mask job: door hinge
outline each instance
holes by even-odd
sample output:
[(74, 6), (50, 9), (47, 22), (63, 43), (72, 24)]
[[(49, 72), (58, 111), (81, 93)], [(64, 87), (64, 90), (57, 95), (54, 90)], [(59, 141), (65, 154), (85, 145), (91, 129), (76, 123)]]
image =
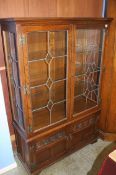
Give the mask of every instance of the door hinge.
[(26, 85), (23, 87), (24, 93), (25, 95), (29, 94), (29, 90), (27, 86)]
[(98, 100), (98, 104), (99, 106), (102, 102), (102, 99), (100, 97)]
[(26, 42), (26, 37), (24, 35), (20, 35), (19, 37), (19, 41), (20, 45), (24, 45)]

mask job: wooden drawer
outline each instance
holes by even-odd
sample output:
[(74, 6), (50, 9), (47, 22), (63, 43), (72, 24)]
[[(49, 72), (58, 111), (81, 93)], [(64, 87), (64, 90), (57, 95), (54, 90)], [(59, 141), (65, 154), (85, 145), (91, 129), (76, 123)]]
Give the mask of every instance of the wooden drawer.
[(68, 138), (66, 133), (64, 129), (53, 134), (48, 136), (35, 141), (34, 142), (29, 144), (30, 156), (30, 164), (31, 170), (32, 172), (37, 169), (46, 166), (56, 160), (61, 156), (65, 154), (67, 152), (68, 146)]
[(75, 132), (83, 130), (88, 127), (92, 125), (96, 125), (97, 119), (97, 115), (94, 115), (90, 116), (82, 120), (78, 121), (74, 123), (70, 126), (70, 130), (71, 134), (73, 132)]

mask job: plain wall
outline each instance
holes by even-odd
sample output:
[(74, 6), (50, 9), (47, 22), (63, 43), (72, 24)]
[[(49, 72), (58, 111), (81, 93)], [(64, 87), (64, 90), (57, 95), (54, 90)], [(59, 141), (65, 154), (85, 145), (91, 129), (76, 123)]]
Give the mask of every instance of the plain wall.
[(5, 108), (3, 95), (3, 91), (1, 81), (1, 75), (0, 78), (0, 170), (14, 163), (15, 162), (14, 158), (11, 144), (9, 131), (7, 119)]

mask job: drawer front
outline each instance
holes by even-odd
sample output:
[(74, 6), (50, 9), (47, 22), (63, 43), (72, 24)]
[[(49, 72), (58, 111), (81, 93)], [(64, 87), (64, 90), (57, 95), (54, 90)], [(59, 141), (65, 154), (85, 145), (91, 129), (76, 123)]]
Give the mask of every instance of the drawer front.
[(97, 122), (97, 117), (98, 116), (95, 115), (91, 116), (88, 118), (81, 121), (75, 122), (75, 123), (71, 125), (70, 130), (70, 132), (75, 132), (83, 130), (88, 127), (92, 125), (94, 125), (95, 126)]
[(68, 139), (65, 130), (61, 131), (58, 131), (58, 132), (48, 136), (33, 143), (29, 146), (30, 154), (30, 164), (31, 170), (32, 172), (37, 169), (46, 166), (51, 163), (58, 159), (58, 158), (66, 153), (68, 148)]

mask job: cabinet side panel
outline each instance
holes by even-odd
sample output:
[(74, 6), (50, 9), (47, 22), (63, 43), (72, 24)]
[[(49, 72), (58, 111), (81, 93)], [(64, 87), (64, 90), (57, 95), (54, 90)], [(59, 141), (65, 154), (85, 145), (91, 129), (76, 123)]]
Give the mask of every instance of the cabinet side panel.
[(23, 111), (21, 95), (21, 88), (22, 88), (20, 83), (19, 70), (19, 66), (17, 54), (16, 43), (16, 34), (12, 32), (12, 33), (8, 31), (3, 31), (3, 38), (4, 46), (5, 56), (7, 68), (8, 77), (9, 81), (9, 85), (10, 91), (11, 101), (13, 113), (14, 120), (19, 124), (22, 129), (24, 129)]

